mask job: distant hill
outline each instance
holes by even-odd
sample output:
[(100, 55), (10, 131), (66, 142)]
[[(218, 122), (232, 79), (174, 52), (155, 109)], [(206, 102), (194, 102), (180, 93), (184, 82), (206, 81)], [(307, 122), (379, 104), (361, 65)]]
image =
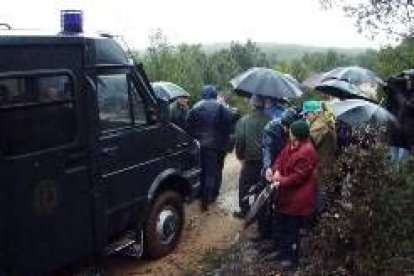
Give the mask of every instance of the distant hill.
[[(329, 50), (333, 50), (337, 52), (352, 56), (364, 53), (369, 48), (347, 48), (325, 47), (321, 47), (311, 46), (292, 44), (284, 44), (260, 42), (254, 42), (258, 47), (268, 55), (276, 55), (280, 59), (289, 61), (300, 58), (307, 52), (325, 52)], [(206, 44), (202, 46), (206, 53), (213, 53), (222, 49), (230, 48), (230, 43), (213, 43), (211, 44)]]

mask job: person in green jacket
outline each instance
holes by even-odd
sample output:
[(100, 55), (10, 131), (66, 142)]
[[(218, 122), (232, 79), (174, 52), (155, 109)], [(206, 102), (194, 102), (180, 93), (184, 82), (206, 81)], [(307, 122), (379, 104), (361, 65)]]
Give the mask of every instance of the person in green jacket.
[(319, 101), (307, 101), (303, 103), (302, 112), (310, 125), (310, 136), (314, 146), (318, 154), (319, 161), (318, 170), (318, 183), (316, 212), (315, 214), (317, 218), (325, 209), (325, 187), (328, 183), (326, 177), (332, 168), (336, 159), (337, 147), (337, 141), (336, 132), (334, 128), (334, 124), (330, 116), (326, 116), (324, 112), (322, 103)]
[(326, 116), (326, 112), (324, 112), (323, 105), (320, 101), (304, 101), (302, 112), (304, 113), (305, 117), (310, 124), (310, 131), (311, 139), (318, 153), (320, 164), (319, 175), (320, 173), (320, 180), (322, 180), (325, 175), (331, 168), (336, 159), (337, 145), (337, 140), (335, 128), (335, 124), (331, 116)]
[(236, 125), (235, 150), (237, 158), (239, 159), (242, 165), (239, 180), (239, 200), (240, 212), (234, 212), (234, 217), (243, 218), (249, 210), (249, 204), (245, 199), (249, 189), (259, 181), (260, 181), (262, 165), (262, 149), (261, 147), (262, 135), (265, 125), (269, 122), (270, 118), (264, 113), (264, 98), (255, 95), (250, 98), (250, 103), (253, 109), (252, 113), (246, 115), (241, 118)]

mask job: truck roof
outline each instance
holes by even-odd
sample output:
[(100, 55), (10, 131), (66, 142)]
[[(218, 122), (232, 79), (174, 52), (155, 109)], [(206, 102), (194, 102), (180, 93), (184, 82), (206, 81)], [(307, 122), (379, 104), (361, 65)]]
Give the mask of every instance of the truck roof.
[(91, 65), (108, 64), (125, 65), (130, 64), (129, 60), (125, 52), (115, 40), (109, 37), (96, 34), (89, 34), (81, 33), (77, 34), (67, 33), (59, 33), (55, 34), (39, 31), (13, 30), (0, 30), (0, 47), (19, 47), (32, 46), (36, 45), (41, 47), (43, 45), (48, 46), (52, 45), (56, 46), (73, 45), (77, 45), (85, 47), (87, 45), (92, 46), (93, 51), (88, 53), (88, 60), (93, 64), (88, 64)]
[(52, 33), (48, 31), (36, 30), (22, 30), (16, 29), (6, 30), (2, 29), (0, 32), (1, 44), (9, 42), (14, 42), (19, 41), (19, 43), (27, 42), (31, 43), (51, 43), (49, 42), (58, 43), (82, 43), (87, 40), (91, 40), (108, 39), (108, 37), (97, 34), (83, 33)]

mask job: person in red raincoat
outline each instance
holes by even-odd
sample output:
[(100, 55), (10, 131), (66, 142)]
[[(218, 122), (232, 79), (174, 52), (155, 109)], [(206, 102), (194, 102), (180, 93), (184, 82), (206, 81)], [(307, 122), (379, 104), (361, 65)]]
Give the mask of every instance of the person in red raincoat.
[(309, 126), (307, 122), (302, 119), (291, 124), (289, 134), (289, 142), (284, 147), (272, 167), (273, 171), (273, 175), (267, 177), (273, 182), (277, 183), (279, 191), (277, 198), (274, 199), (274, 209), (275, 213), (274, 230), (275, 244), (280, 251), (283, 262), (283, 266), (294, 268), (298, 267), (299, 235), (299, 231), (304, 225), (306, 221), (314, 212), (316, 201), (317, 179), (318, 155), (312, 143), (309, 138)]

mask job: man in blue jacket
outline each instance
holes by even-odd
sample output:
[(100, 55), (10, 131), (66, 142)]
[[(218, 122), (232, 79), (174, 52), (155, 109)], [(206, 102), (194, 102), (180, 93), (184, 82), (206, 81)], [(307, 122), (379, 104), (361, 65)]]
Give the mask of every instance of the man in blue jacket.
[(236, 115), (233, 111), (217, 101), (217, 91), (215, 85), (205, 85), (202, 89), (202, 98), (190, 111), (187, 117), (187, 129), (189, 134), (200, 142), (201, 148), (201, 167), (202, 171), (201, 176), (201, 207), (203, 211), (207, 210), (210, 203), (216, 201), (219, 191), (221, 185), (222, 171), (230, 134)]
[[(274, 163), (282, 149), (288, 140), (289, 136), (289, 128), (291, 124), (302, 117), (294, 108), (289, 108), (284, 110), (279, 118), (274, 118), (265, 126), (262, 137), (262, 160), (263, 158), (262, 170), (264, 178), (270, 177), (273, 173), (271, 168), (273, 163)], [(258, 227), (259, 235), (256, 240), (271, 239), (271, 212), (270, 204), (261, 211), (258, 217)]]
[(262, 143), (263, 169), (264, 173), (270, 168), (282, 149), (289, 137), (288, 132), (290, 124), (297, 120), (303, 117), (292, 108), (288, 108), (282, 113), (280, 118), (276, 118), (271, 120), (265, 127), (263, 133), (262, 139)]

